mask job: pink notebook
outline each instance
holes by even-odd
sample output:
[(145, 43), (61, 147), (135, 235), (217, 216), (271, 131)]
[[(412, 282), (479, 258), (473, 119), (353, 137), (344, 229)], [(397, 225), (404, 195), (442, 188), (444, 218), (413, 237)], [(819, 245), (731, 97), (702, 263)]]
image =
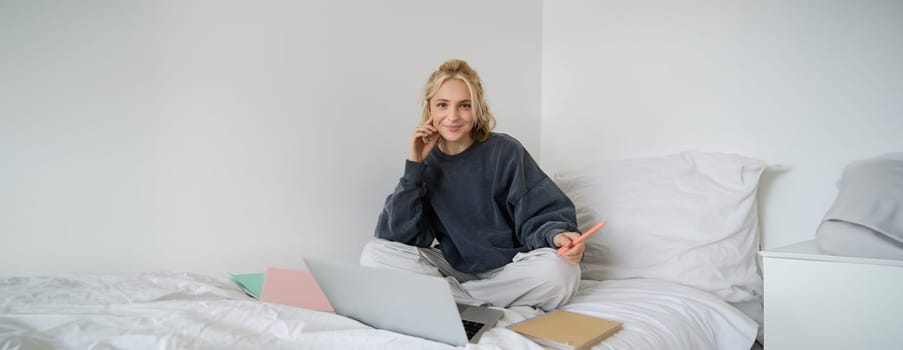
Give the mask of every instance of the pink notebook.
[(265, 275), (260, 301), (288, 305), (321, 311), (334, 312), (334, 310), (311, 273), (305, 270), (276, 268), (268, 268)]

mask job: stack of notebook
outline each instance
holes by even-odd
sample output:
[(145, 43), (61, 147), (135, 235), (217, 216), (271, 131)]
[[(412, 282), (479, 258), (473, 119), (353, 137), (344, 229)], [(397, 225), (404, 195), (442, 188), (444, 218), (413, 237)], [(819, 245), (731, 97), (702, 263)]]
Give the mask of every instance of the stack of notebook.
[(333, 312), (333, 309), (311, 273), (305, 270), (277, 268), (270, 268), (264, 273), (238, 274), (231, 275), (230, 279), (245, 291), (249, 296), (264, 302), (281, 304), (321, 311)]

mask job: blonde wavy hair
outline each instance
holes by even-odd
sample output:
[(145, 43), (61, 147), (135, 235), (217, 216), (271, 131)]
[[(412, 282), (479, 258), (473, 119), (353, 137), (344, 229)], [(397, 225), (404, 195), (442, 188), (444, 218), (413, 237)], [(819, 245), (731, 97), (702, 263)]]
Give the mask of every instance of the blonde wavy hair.
[(496, 121), (494, 117), (491, 113), (485, 99), (483, 86), (477, 72), (472, 68), (465, 61), (457, 59), (453, 59), (444, 62), (437, 70), (432, 73), (427, 81), (424, 91), (423, 98), (423, 109), (422, 122), (427, 121), (430, 117), (430, 100), (437, 92), (443, 83), (450, 79), (458, 79), (464, 82), (470, 91), (472, 110), (474, 114), (474, 126), (471, 131), (471, 135), (473, 139), (481, 142), (487, 140), (495, 126)]

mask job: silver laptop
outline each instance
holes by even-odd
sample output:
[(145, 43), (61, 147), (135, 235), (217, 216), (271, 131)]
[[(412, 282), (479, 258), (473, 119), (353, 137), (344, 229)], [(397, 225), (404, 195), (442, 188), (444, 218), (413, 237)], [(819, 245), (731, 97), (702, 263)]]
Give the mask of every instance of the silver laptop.
[(357, 320), (370, 326), (458, 346), (465, 345), (469, 342), (476, 343), (481, 335), (495, 324), (503, 315), (501, 311), (485, 307), (456, 304), (447, 281), (442, 278), (395, 270), (374, 268), (351, 264), (333, 262), (312, 258), (304, 258), (305, 263), (337, 313)]

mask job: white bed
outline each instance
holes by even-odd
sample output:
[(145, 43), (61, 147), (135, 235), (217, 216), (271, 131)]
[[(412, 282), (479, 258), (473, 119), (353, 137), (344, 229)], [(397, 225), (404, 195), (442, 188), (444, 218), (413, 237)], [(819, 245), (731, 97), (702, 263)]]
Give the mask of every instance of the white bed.
[[(78, 276), (6, 278), (0, 280), (0, 293), (3, 297), (0, 309), (0, 349), (158, 349), (162, 348), (299, 349), (446, 349), (452, 346), (375, 329), (339, 315), (276, 304), (262, 303), (245, 295), (239, 288), (224, 278), (185, 273), (158, 272), (136, 275), (82, 275)], [(669, 282), (645, 279), (614, 281), (583, 281), (579, 295), (566, 309), (622, 321), (625, 325), (623, 330), (601, 344), (595, 349), (748, 349), (754, 339), (757, 324), (741, 312), (710, 294)], [(536, 314), (532, 309), (509, 309), (498, 326), (484, 335), (479, 344), (469, 345), (469, 349), (543, 349), (503, 326)]]
[[(602, 219), (609, 220), (605, 229), (588, 239), (579, 294), (564, 309), (623, 322), (625, 328), (593, 349), (750, 349), (756, 340), (762, 318), (762, 280), (756, 263), (757, 243), (756, 189), (764, 163), (735, 155), (689, 152), (665, 157), (606, 162), (554, 176), (556, 181), (575, 202), (582, 231)], [(372, 328), (351, 319), (334, 314), (260, 302), (243, 294), (242, 290), (224, 277), (170, 271), (128, 275), (87, 275), (0, 277), (0, 349), (220, 349), (445, 349), (451, 346)], [(504, 326), (538, 314), (531, 308), (505, 309), (504, 319), (468, 349), (543, 349)]]

